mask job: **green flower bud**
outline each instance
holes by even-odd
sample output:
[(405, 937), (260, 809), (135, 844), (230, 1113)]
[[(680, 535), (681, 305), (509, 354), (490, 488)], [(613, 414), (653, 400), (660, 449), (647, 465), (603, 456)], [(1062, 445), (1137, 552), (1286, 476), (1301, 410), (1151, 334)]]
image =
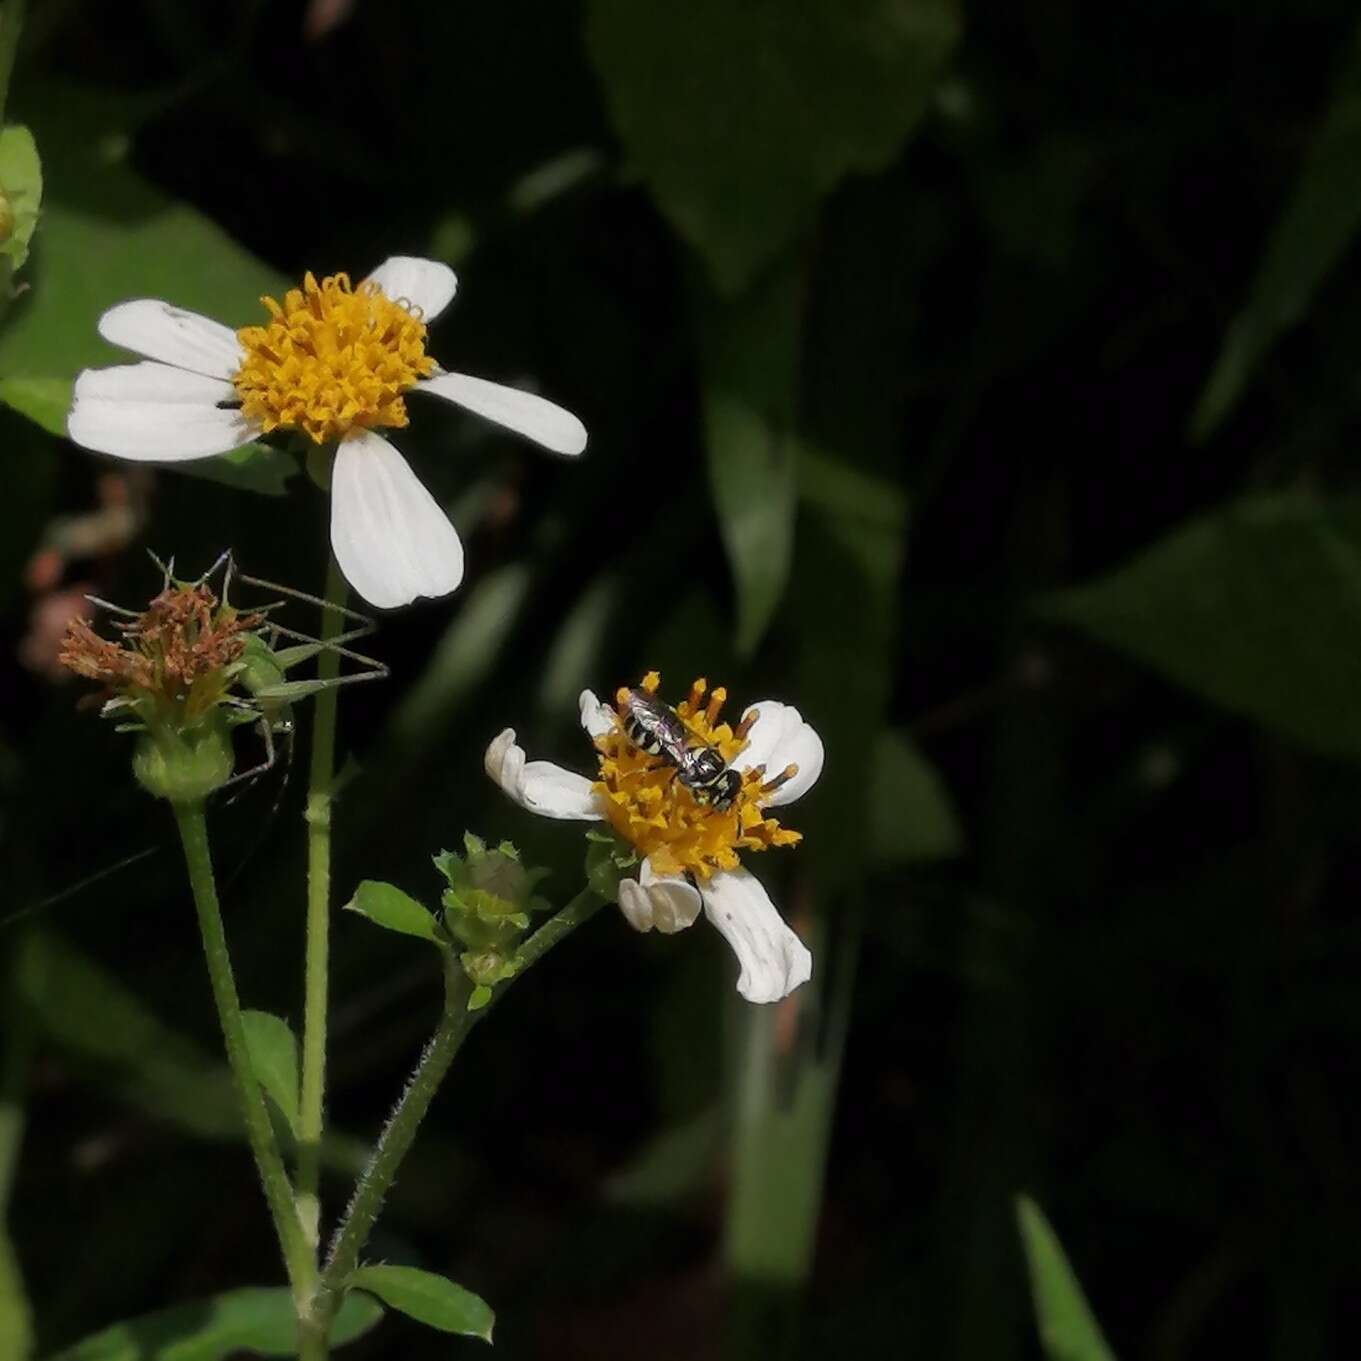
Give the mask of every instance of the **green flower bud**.
[(459, 957), (465, 973), (477, 986), (475, 1001), (480, 1006), (490, 999), (490, 988), (515, 974), (514, 954), (530, 925), (531, 913), (549, 906), (532, 891), (547, 871), (526, 869), (513, 845), (505, 843), (490, 851), (481, 839), (469, 833), (465, 837), (465, 855), (445, 850), (434, 862), (449, 883), (442, 897), (445, 924), (451, 936), (467, 948)]
[(176, 803), (196, 803), (228, 782), (233, 772), (234, 758), (228, 722), (222, 709), (213, 709), (199, 725), (179, 731), (160, 726), (139, 735), (133, 757), (133, 772), (138, 782), (152, 795)]

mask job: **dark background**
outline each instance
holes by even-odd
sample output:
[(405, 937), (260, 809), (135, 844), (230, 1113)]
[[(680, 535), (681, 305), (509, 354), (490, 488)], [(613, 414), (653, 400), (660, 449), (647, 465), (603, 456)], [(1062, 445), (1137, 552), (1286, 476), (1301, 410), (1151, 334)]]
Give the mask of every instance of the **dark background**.
[[(31, 124), (44, 160), (47, 210), (0, 337), (0, 398), (38, 418), (30, 386), (115, 357), (92, 330), (103, 305), (142, 292), (247, 323), (264, 287), (416, 252), (453, 263), (462, 287), (431, 345), (444, 365), (536, 387), (583, 416), (592, 447), (574, 466), (431, 403), (397, 441), (464, 530), (471, 570), (458, 595), (386, 618), (372, 644), (394, 675), (344, 695), (342, 744), (362, 765), (339, 810), (338, 901), (369, 876), (434, 899), (428, 856), (472, 830), (518, 841), (562, 902), (580, 885), (580, 833), (518, 813), (481, 775), (482, 747), (509, 723), (532, 753), (588, 769), (574, 701), (660, 666), (673, 696), (695, 675), (797, 704), (827, 740), (827, 775), (790, 817), (806, 844), (755, 866), (818, 955), (814, 984), (759, 1015), (734, 997), (734, 963), (715, 931), (637, 938), (611, 909), (550, 957), (474, 1035), (404, 1174), (372, 1252), (449, 1273), (497, 1307), (499, 1354), (523, 1357), (1039, 1356), (1012, 1198), (1027, 1190), (1044, 1206), (1119, 1357), (1352, 1355), (1359, 1251), (1357, 822), (1361, 804), (1361, 518), (1355, 498), (1361, 327), (1361, 68), (1354, 6), (1331, 0), (1084, 5), (1058, 0), (956, 10), (945, 0), (594, 0), (584, 4), (173, 4), (34, 3), (7, 116)], [(326, 503), (302, 476), (273, 497), (170, 470), (140, 477), (0, 412), (0, 834), (5, 874), (6, 1092), (28, 1123), (7, 1219), (45, 1355), (114, 1320), (281, 1275), (217, 1062), (218, 1039), (168, 814), (130, 786), (127, 746), (49, 669), (63, 589), (139, 604), (158, 588), (144, 546), (198, 572), (229, 545), (249, 571), (315, 592), (324, 574)], [(438, 970), (417, 946), (348, 915), (335, 919), (329, 1214), (342, 1208), (356, 1140), (376, 1132), (438, 1009)], [(239, 980), (247, 1002), (299, 1019), (304, 748), (211, 818)], [(394, 1318), (346, 1355), (430, 1357), (475, 1349)], [(105, 490), (136, 513), (94, 521), (94, 549), (64, 548)]]

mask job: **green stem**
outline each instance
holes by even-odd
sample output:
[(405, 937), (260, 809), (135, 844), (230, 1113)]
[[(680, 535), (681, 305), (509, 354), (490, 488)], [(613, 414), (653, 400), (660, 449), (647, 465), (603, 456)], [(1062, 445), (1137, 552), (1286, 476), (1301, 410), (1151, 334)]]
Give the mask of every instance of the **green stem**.
[(24, 23), (26, 0), (5, 0), (0, 16), (0, 126), (3, 126), (5, 109), (20, 36)]
[[(486, 1012), (467, 1010), (472, 986), (452, 952), (445, 952), (445, 1002), (437, 1030), (422, 1055), (365, 1168), (332, 1245), (322, 1279), (318, 1316), (326, 1326), (339, 1304), (392, 1183), (443, 1080), (469, 1031)], [(597, 912), (605, 901), (588, 886), (527, 940), (516, 953), (520, 975)], [(496, 988), (498, 996), (515, 980), (509, 980)]]
[(586, 887), (523, 943), (514, 957), (521, 973), (531, 966), (569, 934), (596, 914), (606, 901), (590, 887)]
[(403, 1094), (381, 1134), (359, 1182), (333, 1243), (322, 1279), (322, 1311), (327, 1317), (338, 1303), (344, 1284), (353, 1272), (393, 1180), (450, 1065), (479, 1014), (466, 1009), (473, 986), (451, 953), (445, 955), (445, 1002), (438, 1027), (419, 1060)]
[(228, 1058), (256, 1165), (279, 1239), (289, 1280), (300, 1306), (309, 1301), (315, 1289), (316, 1268), (313, 1254), (305, 1240), (284, 1165), (275, 1140), (263, 1096), (251, 1067), (244, 1024), (232, 971), (216, 890), (202, 802), (174, 806), (204, 944), (205, 956)]
[[(303, 1031), (297, 1181), (298, 1210), (315, 1250), (319, 1242), (319, 1207), (318, 1192), (324, 1109), (329, 959), (331, 818), (336, 742), (338, 686), (322, 689), (316, 696), (305, 820), (308, 828), (308, 878)], [(348, 588), (332, 554), (329, 563), (325, 594), (328, 605), (344, 606)], [(340, 653), (326, 648), (318, 659), (318, 680), (334, 680), (338, 674)], [(343, 627), (339, 609), (324, 608), (319, 635), (323, 642), (335, 637)]]

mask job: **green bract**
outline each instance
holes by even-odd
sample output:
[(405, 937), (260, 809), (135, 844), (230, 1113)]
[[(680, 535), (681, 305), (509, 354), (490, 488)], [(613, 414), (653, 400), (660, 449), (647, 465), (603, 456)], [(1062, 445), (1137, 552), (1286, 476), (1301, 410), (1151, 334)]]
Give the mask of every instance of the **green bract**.
[(230, 733), (231, 724), (223, 709), (213, 708), (193, 726), (179, 730), (159, 724), (138, 736), (133, 758), (133, 773), (139, 784), (154, 796), (181, 804), (198, 802), (227, 783), (233, 774), (234, 756)]

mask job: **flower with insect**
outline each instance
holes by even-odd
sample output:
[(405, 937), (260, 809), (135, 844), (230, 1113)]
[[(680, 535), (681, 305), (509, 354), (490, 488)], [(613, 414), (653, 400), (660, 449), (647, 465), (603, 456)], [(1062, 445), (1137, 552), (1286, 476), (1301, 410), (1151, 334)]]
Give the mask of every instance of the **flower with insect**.
[[(742, 865), (742, 855), (795, 844), (802, 838), (768, 815), (768, 810), (794, 801), (815, 784), (825, 758), (821, 739), (795, 708), (769, 699), (750, 706), (736, 728), (718, 720), (727, 692), (696, 680), (686, 699), (672, 709), (655, 700), (661, 677), (652, 671), (637, 690), (621, 689), (612, 708), (587, 690), (580, 697), (581, 723), (597, 749), (598, 773), (594, 780), (544, 761), (529, 762), (508, 728), (488, 745), (485, 764), (488, 774), (519, 805), (544, 817), (605, 823), (637, 868), (617, 879), (617, 901), (629, 924), (639, 931), (676, 932), (693, 924), (702, 909), (728, 942), (742, 966), (737, 989), (748, 1001), (773, 1003), (811, 977), (812, 955), (785, 923), (758, 879)], [(737, 776), (730, 794), (714, 799), (682, 777), (687, 764), (678, 751), (669, 756), (663, 742), (651, 753), (635, 740), (640, 730), (629, 720), (639, 704), (673, 716), (683, 732), (686, 751), (711, 751)]]
[(576, 416), (534, 394), (440, 368), (426, 352), (427, 328), (452, 301), (457, 286), (454, 271), (436, 261), (393, 256), (355, 288), (344, 273), (317, 280), (310, 274), (281, 301), (264, 298), (268, 321), (237, 330), (155, 298), (123, 302), (103, 313), (98, 328), (105, 340), (144, 357), (141, 363), (85, 370), (78, 376), (67, 424), (72, 441), (98, 452), (139, 461), (183, 461), (213, 457), (275, 432), (293, 432), (317, 453), (335, 451), (329, 471), (332, 545), (339, 565), (356, 592), (372, 605), (389, 608), (454, 591), (463, 577), (463, 550), (453, 525), (398, 451), (379, 431), (408, 425), (405, 395), (410, 391), (440, 397), (506, 427), (561, 455), (580, 455), (588, 439)]
[[(138, 734), (133, 771), (149, 792), (176, 802), (191, 802), (229, 784), (257, 776), (275, 765), (275, 736), (292, 737), (292, 703), (331, 686), (387, 676), (387, 667), (344, 646), (372, 630), (371, 621), (345, 610), (362, 624), (324, 643), (280, 625), (270, 617), (281, 602), (270, 602), (249, 610), (238, 609), (227, 599), (233, 579), (309, 601), (316, 598), (234, 572), (230, 556), (226, 554), (207, 573), (192, 581), (176, 580), (172, 566), (161, 565), (163, 588), (141, 613), (91, 598), (115, 616), (116, 639), (102, 638), (84, 618), (70, 622), (58, 659), (68, 669), (103, 686), (107, 694), (101, 715), (117, 721), (118, 731)], [(289, 680), (287, 672), (331, 649), (367, 668), (334, 678)], [(265, 760), (234, 777), (235, 756), (230, 731), (241, 725), (254, 725), (265, 746)], [(220, 599), (208, 583), (220, 566), (224, 568)]]

